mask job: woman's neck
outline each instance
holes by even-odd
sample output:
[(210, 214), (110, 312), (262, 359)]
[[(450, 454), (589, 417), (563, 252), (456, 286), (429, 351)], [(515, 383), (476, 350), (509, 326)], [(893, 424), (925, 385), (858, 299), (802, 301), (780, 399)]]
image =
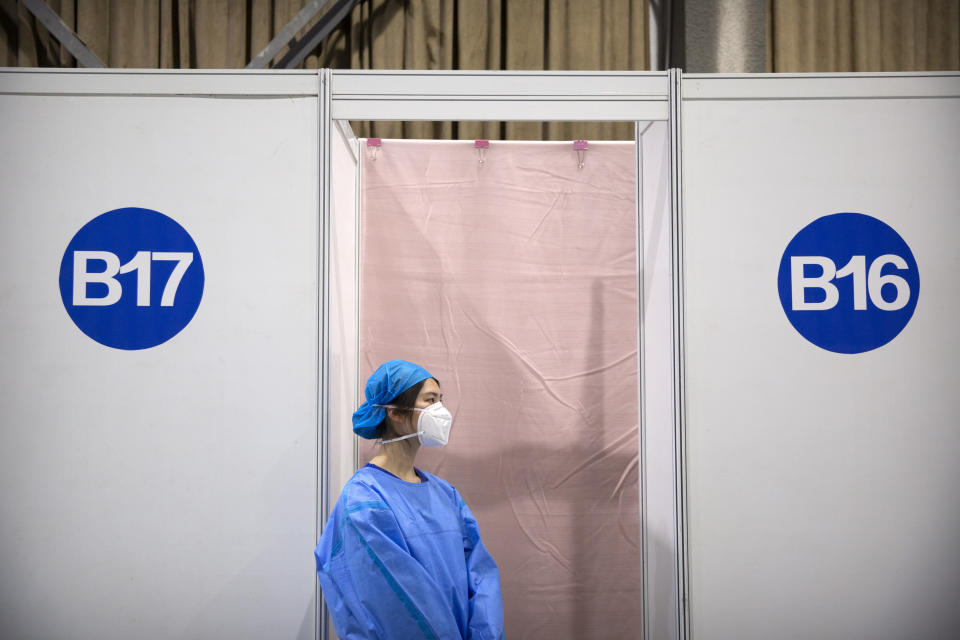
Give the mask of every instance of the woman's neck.
[(420, 445), (416, 438), (409, 439), (381, 445), (379, 453), (370, 460), (371, 464), (378, 466), (408, 482), (420, 482), (420, 478), (416, 473), (414, 467), (414, 461)]

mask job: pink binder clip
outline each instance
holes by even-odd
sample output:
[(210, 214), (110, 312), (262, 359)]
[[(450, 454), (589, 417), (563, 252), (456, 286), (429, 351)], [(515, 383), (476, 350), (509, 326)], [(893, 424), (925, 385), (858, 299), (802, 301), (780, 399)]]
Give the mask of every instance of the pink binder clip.
[(489, 147), (489, 140), (475, 140), (474, 146), (477, 151), (479, 158), (479, 162), (482, 166), (485, 162), (485, 155), (486, 151)]
[(585, 154), (589, 147), (589, 143), (585, 140), (575, 140), (573, 144), (575, 151), (576, 149), (578, 160), (578, 168), (583, 170), (584, 164)]
[(382, 142), (381, 138), (368, 138), (366, 142), (370, 156), (371, 160), (376, 161), (377, 157), (379, 151), (382, 146)]

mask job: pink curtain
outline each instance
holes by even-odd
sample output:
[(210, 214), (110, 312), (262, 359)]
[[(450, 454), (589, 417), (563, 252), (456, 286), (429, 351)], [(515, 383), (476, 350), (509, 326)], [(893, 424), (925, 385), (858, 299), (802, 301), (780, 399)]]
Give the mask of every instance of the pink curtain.
[[(639, 541), (636, 213), (634, 143), (591, 143), (580, 169), (572, 143), (491, 143), (482, 164), (472, 142), (385, 140), (374, 160), (368, 152), (363, 162), (361, 322), (361, 373), (363, 380), (384, 360), (401, 357), (421, 364), (437, 376), (455, 420), (450, 443), (445, 449), (422, 449), (417, 464), (457, 485), (478, 519), (484, 540), (500, 567), (508, 639), (563, 639), (640, 638), (641, 629), (641, 557)], [(372, 457), (373, 447), (364, 442), (360, 459)]]

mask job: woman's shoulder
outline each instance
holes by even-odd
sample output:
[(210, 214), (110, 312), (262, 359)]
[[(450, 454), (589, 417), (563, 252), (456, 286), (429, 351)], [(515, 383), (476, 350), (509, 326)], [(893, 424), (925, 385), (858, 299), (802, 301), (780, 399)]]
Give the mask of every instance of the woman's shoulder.
[(367, 502), (381, 498), (381, 494), (377, 485), (377, 479), (372, 470), (367, 467), (361, 467), (347, 482), (341, 492), (339, 502), (346, 507), (354, 506), (359, 503)]

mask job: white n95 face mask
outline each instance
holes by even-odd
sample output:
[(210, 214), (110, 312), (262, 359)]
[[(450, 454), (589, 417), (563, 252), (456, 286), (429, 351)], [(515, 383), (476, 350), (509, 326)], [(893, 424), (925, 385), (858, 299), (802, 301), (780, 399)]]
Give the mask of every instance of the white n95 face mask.
[(414, 437), (418, 437), (422, 446), (443, 446), (448, 443), (449, 435), (452, 425), (452, 416), (440, 401), (425, 408), (411, 408), (420, 412), (416, 433), (411, 434), (388, 440), (382, 440), (381, 444), (389, 443)]

